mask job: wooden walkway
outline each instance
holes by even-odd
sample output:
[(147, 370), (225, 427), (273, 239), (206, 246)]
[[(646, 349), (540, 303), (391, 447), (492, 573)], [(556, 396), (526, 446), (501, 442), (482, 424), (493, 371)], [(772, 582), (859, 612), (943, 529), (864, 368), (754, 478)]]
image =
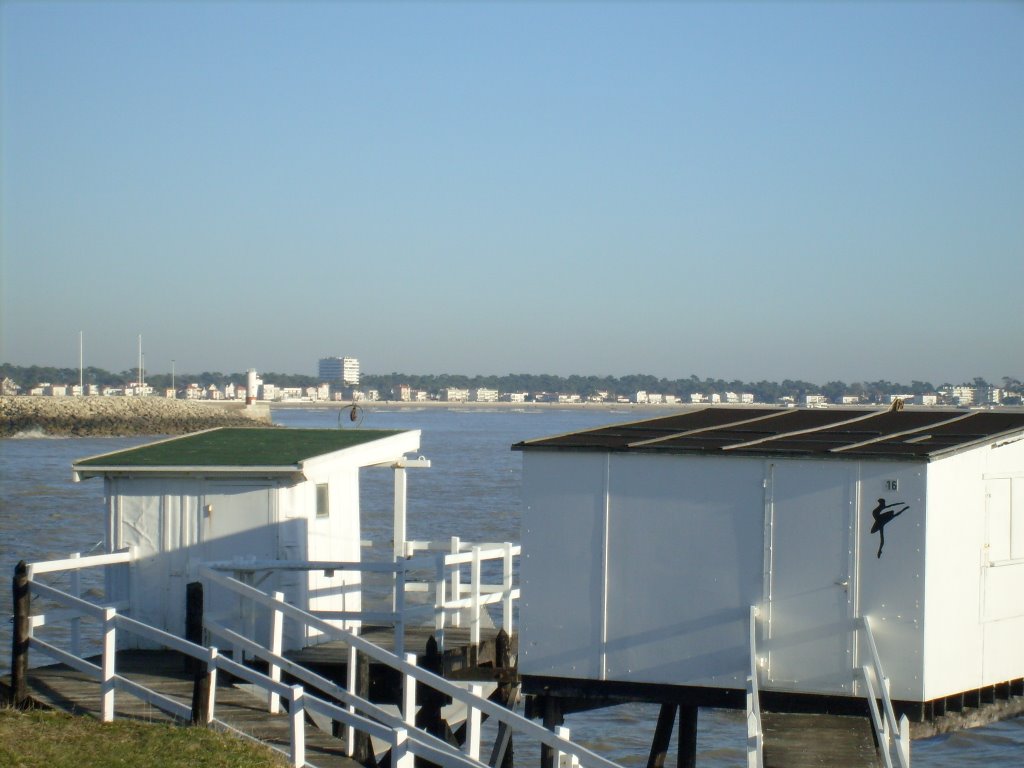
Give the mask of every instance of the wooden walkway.
[[(265, 699), (223, 680), (225, 674), (218, 675), (214, 717), (232, 728), (287, 753), (290, 741), (289, 723), (285, 715), (269, 715)], [(28, 681), (30, 697), (41, 706), (99, 718), (101, 713), (100, 686), (98, 682), (64, 665), (30, 669)], [(186, 706), (192, 706), (193, 676), (185, 671), (182, 656), (174, 652), (156, 651), (122, 651), (117, 654), (118, 674), (176, 700)], [(345, 756), (343, 741), (312, 726), (306, 726), (306, 763), (321, 768), (361, 768), (360, 764)], [(125, 718), (150, 722), (182, 722), (123, 691), (115, 693), (115, 719)], [(4, 677), (2, 683), (9, 686), (9, 677)], [(99, 665), (99, 657), (89, 660)]]
[(870, 720), (866, 717), (813, 714), (762, 713), (762, 725), (764, 736), (764, 768), (847, 768), (876, 767), (882, 764), (876, 748)]

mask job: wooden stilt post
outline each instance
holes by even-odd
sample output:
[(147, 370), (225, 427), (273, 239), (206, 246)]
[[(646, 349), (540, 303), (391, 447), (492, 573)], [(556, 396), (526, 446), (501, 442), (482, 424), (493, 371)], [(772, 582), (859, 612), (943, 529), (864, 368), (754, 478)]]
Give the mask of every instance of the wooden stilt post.
[[(209, 671), (201, 660), (190, 656), (184, 656), (185, 670), (193, 674), (193, 688), (191, 722), (194, 725), (205, 725), (211, 695)], [(202, 629), (204, 606), (204, 594), (202, 582), (189, 582), (186, 586), (185, 639), (198, 645), (203, 645)]]
[[(460, 744), (448, 724), (442, 717), (441, 712), (443, 706), (450, 702), (450, 698), (428, 685), (417, 686), (417, 699), (420, 706), (416, 718), (416, 726), (456, 747)], [(419, 667), (439, 675), (443, 675), (443, 659), (436, 638), (432, 635), (427, 641), (424, 658)], [(425, 767), (434, 765), (423, 758), (416, 757), (416, 765)]]
[(697, 744), (698, 706), (679, 705), (678, 753), (677, 764), (678, 768), (696, 768), (697, 762)]
[[(543, 727), (554, 732), (555, 728), (564, 724), (564, 718), (560, 702), (556, 697), (548, 695), (543, 698)], [(557, 756), (557, 751), (545, 744), (541, 745), (541, 768), (558, 768), (555, 763)]]
[[(497, 768), (512, 768), (514, 761), (514, 748), (511, 730), (505, 723), (501, 723), (494, 744), (489, 764)], [(495, 638), (495, 666), (503, 670), (509, 670), (515, 667), (510, 636), (503, 627)], [(511, 710), (515, 708), (518, 692), (518, 686), (510, 681), (500, 684), (502, 704)]]
[(13, 580), (13, 597), (14, 621), (12, 641), (11, 684), (11, 706), (20, 709), (26, 708), (28, 701), (27, 684), (30, 623), (30, 604), (28, 571), (27, 564), (23, 560), (18, 562), (15, 568)]
[[(185, 639), (197, 645), (203, 645), (203, 625), (204, 599), (203, 584), (199, 581), (187, 583), (186, 588)], [(184, 662), (186, 671), (199, 675), (205, 672), (201, 661), (190, 656), (185, 656)]]
[(664, 768), (676, 715), (677, 705), (666, 703), (661, 705), (658, 719), (647, 764), (648, 768)]
[[(364, 766), (377, 766), (369, 734), (364, 731), (356, 730), (354, 734), (352, 758)], [(365, 653), (357, 653), (356, 672), (356, 687), (355, 694), (365, 700), (369, 700), (370, 684), (370, 659)]]

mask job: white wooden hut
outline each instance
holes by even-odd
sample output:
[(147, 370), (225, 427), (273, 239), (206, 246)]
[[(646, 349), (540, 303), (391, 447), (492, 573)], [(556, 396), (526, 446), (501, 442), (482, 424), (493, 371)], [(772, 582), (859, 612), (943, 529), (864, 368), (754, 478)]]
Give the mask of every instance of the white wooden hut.
[[(110, 552), (131, 546), (135, 555), (126, 587), (132, 596), (134, 618), (180, 635), (184, 631), (186, 582), (194, 580), (198, 563), (270, 560), (352, 562), (361, 560), (359, 469), (372, 466), (392, 466), (400, 475), (409, 463), (404, 456), (419, 449), (420, 431), (346, 430), (246, 428), (216, 429), (81, 460), (73, 465), (74, 479), (103, 477), (106, 501), (106, 544)], [(262, 589), (282, 590), (290, 603), (307, 609), (359, 611), (362, 598), (358, 571), (285, 571), (260, 584)], [(217, 614), (229, 613), (232, 606), (227, 594), (208, 595), (206, 610)], [(404, 475), (396, 480), (396, 522), (404, 526)], [(306, 638), (286, 637), (287, 646), (300, 645)]]
[(756, 636), (762, 689), (836, 699), (857, 694), (854, 668), (867, 662), (868, 648), (856, 620), (868, 616), (893, 696), (913, 718), (925, 711), (924, 703), (1011, 682), (1018, 691), (1024, 672), (1024, 417), (1021, 411), (878, 411), (826, 409), (706, 408), (654, 419), (519, 443), (524, 461), (520, 630), (520, 671), (528, 691), (639, 695), (653, 686), (675, 686), (677, 699), (701, 706), (741, 699), (750, 667), (749, 607), (759, 608)]

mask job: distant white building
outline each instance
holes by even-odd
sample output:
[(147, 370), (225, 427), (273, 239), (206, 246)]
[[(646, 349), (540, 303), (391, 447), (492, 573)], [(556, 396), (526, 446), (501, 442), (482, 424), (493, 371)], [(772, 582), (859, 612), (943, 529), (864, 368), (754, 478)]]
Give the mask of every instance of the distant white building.
[(731, 403), (738, 404), (740, 401), (739, 395), (736, 393), (727, 391), (725, 394), (725, 403)]
[(706, 401), (706, 396), (702, 393), (691, 393), (689, 397), (691, 403), (696, 404), (702, 403)]
[(809, 395), (805, 395), (805, 406), (819, 406), (828, 404), (828, 400), (825, 395), (817, 394), (813, 394)]
[(465, 402), (469, 400), (469, 390), (460, 388), (450, 387), (442, 391), (442, 399), (449, 402)]
[(499, 393), (497, 389), (483, 388), (478, 388), (472, 392), (472, 400), (479, 402), (498, 402)]
[(0, 395), (7, 396), (12, 396), (16, 395), (20, 389), (20, 386), (16, 384), (13, 380), (7, 377), (0, 379)]
[(841, 398), (841, 404), (846, 405), (854, 405), (859, 403), (861, 399), (859, 395), (842, 395)]
[(646, 404), (648, 401), (648, 393), (643, 390), (636, 392), (635, 396), (634, 401), (639, 404)]
[(559, 394), (557, 398), (557, 403), (564, 404), (581, 403), (581, 396), (578, 394)]
[(935, 394), (922, 394), (914, 397), (914, 403), (924, 406), (936, 406), (938, 403), (938, 396)]
[(525, 403), (527, 399), (527, 393), (506, 393), (501, 395), (501, 400), (513, 403)]
[(949, 386), (941, 389), (940, 393), (957, 405), (965, 406), (975, 403), (976, 392), (974, 387), (966, 386)]
[(406, 384), (402, 384), (393, 388), (392, 392), (395, 399), (401, 402), (408, 402), (412, 400), (412, 391), (410, 386)]
[(358, 359), (353, 357), (328, 357), (319, 359), (318, 370), (319, 377), (322, 381), (333, 382), (340, 382), (347, 386), (357, 386), (360, 378), (360, 367)]
[(716, 393), (712, 393), (709, 397), (709, 401), (713, 404), (719, 404), (721, 401), (721, 396)]
[(755, 398), (754, 394), (750, 393), (742, 393), (740, 396), (740, 402), (744, 404), (752, 404), (755, 402)]

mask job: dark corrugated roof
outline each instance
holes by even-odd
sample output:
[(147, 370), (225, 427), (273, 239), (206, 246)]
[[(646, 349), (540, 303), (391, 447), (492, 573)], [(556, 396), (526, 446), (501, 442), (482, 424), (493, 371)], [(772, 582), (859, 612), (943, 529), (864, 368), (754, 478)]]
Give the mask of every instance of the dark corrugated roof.
[(541, 449), (632, 452), (851, 457), (922, 459), (1024, 430), (1024, 412), (941, 410), (903, 410), (738, 408), (709, 407), (645, 421), (607, 426), (576, 433), (521, 442), (512, 447), (519, 450)]

